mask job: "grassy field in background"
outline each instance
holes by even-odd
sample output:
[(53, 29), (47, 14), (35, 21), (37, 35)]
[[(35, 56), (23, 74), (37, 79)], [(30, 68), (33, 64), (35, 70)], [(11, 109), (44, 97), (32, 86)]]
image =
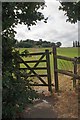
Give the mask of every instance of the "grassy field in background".
[[(78, 56), (79, 55), (78, 52), (78, 48), (57, 48), (57, 55), (60, 55), (69, 57), (73, 58)], [(68, 70), (72, 70), (73, 69), (73, 65), (72, 62), (70, 62), (63, 60), (58, 60), (58, 67), (59, 69)], [(50, 51), (52, 51), (52, 48), (19, 48), (20, 53), (27, 49), (30, 53), (37, 52), (43, 52), (47, 49)], [(41, 57), (39, 56), (32, 56), (30, 57), (25, 57), (22, 59), (27, 60), (37, 60)], [(51, 53), (50, 58), (51, 72), (52, 77), (53, 75), (53, 56)], [(44, 74), (45, 73), (46, 75), (46, 70), (36, 70), (38, 71), (34, 70), (39, 74)], [(46, 63), (39, 63), (38, 67), (45, 67), (46, 65)], [(29, 64), (32, 68), (34, 65), (34, 63)], [(25, 67), (25, 65), (21, 64), (20, 68), (21, 67)]]
[[(79, 54), (78, 50), (79, 52), (79, 48), (67, 47), (63, 47), (61, 48), (57, 48), (57, 53), (58, 55), (62, 55), (70, 57), (77, 57)], [(20, 52), (21, 52), (27, 49), (30, 53), (35, 52), (43, 52), (47, 49), (50, 51), (52, 51), (52, 48), (19, 48)]]

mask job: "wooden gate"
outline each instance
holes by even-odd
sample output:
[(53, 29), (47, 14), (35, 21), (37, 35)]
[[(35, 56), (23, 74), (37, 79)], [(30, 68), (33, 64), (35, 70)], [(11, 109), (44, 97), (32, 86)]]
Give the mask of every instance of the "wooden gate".
[[(28, 74), (27, 75), (27, 72), (25, 76), (27, 80), (28, 77), (36, 77), (40, 80), (42, 84), (30, 84), (33, 86), (48, 86), (48, 90), (52, 92), (52, 87), (53, 85), (51, 79), (50, 63), (50, 56), (51, 52), (48, 51), (50, 50), (45, 50), (45, 52), (35, 53), (28, 53), (27, 56), (39, 56), (41, 57), (37, 60), (31, 60), (27, 61), (23, 59), (24, 58), (20, 56), (25, 56), (26, 58), (26, 55), (22, 54), (18, 55), (17, 58), (17, 64), (16, 64), (19, 70), (30, 70)], [(36, 70), (45, 70), (48, 72), (45, 74), (41, 74), (41, 75), (34, 71)], [(46, 63), (46, 67), (38, 67), (39, 63), (43, 63), (44, 61)], [(20, 65), (21, 64), (23, 63), (26, 67), (27, 68), (21, 68)], [(34, 63), (36, 64), (32, 67), (27, 63)], [(43, 78), (43, 77), (47, 77), (47, 84), (45, 81)], [(34, 75), (31, 74), (32, 72), (33, 74)]]

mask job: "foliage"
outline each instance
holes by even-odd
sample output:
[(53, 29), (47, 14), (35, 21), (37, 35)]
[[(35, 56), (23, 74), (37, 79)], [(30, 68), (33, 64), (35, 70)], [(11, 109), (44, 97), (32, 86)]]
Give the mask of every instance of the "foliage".
[(61, 7), (60, 5), (59, 10), (61, 10), (65, 11), (65, 12), (64, 16), (65, 15), (68, 17), (66, 21), (68, 21), (72, 23), (77, 23), (75, 22), (80, 21), (80, 1), (76, 2), (59, 2), (61, 3)]
[[(14, 38), (16, 32), (14, 30), (15, 25), (24, 23), (28, 28), (29, 30), (30, 28), (30, 26), (35, 25), (38, 23), (36, 22), (43, 20), (45, 22), (48, 20), (46, 19), (45, 19), (43, 14), (40, 12), (38, 12), (38, 9), (41, 8), (43, 9), (45, 5), (45, 3), (41, 2), (33, 2), (35, 3), (29, 2), (3, 2), (2, 5), (2, 42), (2, 63), (3, 67), (2, 65), (3, 74), (2, 72), (3, 78), (3, 100), (2, 105), (3, 103), (2, 115), (3, 119), (8, 118), (12, 119), (16, 117), (16, 112), (22, 111), (26, 103), (28, 104), (32, 100), (36, 98), (36, 92), (30, 88), (28, 79), (26, 83), (25, 79), (21, 79), (21, 76), (18, 81), (17, 77), (16, 79), (16, 74), (19, 74), (19, 71), (16, 70), (14, 66), (15, 66), (15, 61), (16, 57), (12, 52), (15, 45), (17, 41)], [(13, 75), (13, 71), (15, 71), (14, 73)]]
[[(24, 2), (26, 3), (22, 2), (12, 2), (14, 3), (10, 2), (7, 2), (2, 4), (3, 11), (2, 13), (4, 22), (3, 20), (3, 30), (7, 29), (5, 28), (9, 28), (13, 27), (19, 23), (20, 24), (24, 23), (24, 24), (28, 26), (29, 29), (29, 26), (33, 25), (37, 25), (36, 24), (38, 20), (41, 21), (42, 19), (45, 20), (47, 19), (44, 19), (44, 15), (40, 12), (38, 12), (38, 9), (41, 8), (43, 9), (45, 4), (44, 2), (33, 2), (35, 3), (31, 2)], [(6, 20), (6, 18), (8, 20), (8, 24)]]
[[(36, 41), (28, 39), (24, 41), (21, 40), (19, 43), (18, 40), (15, 46), (17, 48), (28, 48), (41, 47), (39, 48), (44, 47), (50, 47), (55, 46), (55, 43), (46, 41), (41, 41), (43, 40)], [(56, 44), (58, 48), (59, 47), (61, 46), (61, 42), (56, 42), (59, 44)]]
[(59, 47), (63, 44), (61, 42), (57, 42), (56, 45), (58, 47)]
[[(26, 81), (26, 78), (21, 78), (20, 73), (21, 75), (21, 73), (16, 66), (16, 61), (17, 57), (16, 54), (18, 54), (18, 51), (17, 51), (13, 53), (12, 56), (13, 57), (12, 62), (13, 60), (12, 65), (13, 66), (8, 69), (12, 71), (10, 71), (6, 70), (3, 75), (3, 112), (2, 116), (3, 114), (3, 119), (6, 118), (12, 118), (12, 119), (16, 117), (16, 113), (23, 112), (21, 111), (25, 108), (25, 104), (32, 103), (30, 102), (38, 97), (39, 96), (35, 93), (37, 92), (30, 87), (30, 82), (34, 82), (27, 79)], [(16, 77), (18, 76), (19, 78)]]
[(20, 76), (20, 72), (15, 68), (13, 72), (14, 72), (14, 73), (13, 77), (10, 72), (6, 71), (3, 76), (3, 119), (6, 118), (15, 118), (16, 114), (17, 113), (18, 113), (22, 112), (25, 107), (25, 104), (32, 103), (30, 102), (38, 97), (36, 93), (36, 91), (35, 91), (31, 88), (29, 84), (30, 84), (30, 82), (28, 79), (27, 82), (25, 78), (18, 77), (20, 78), (18, 79), (16, 79), (16, 75), (19, 74)]
[(80, 47), (80, 41), (73, 41), (73, 47)]

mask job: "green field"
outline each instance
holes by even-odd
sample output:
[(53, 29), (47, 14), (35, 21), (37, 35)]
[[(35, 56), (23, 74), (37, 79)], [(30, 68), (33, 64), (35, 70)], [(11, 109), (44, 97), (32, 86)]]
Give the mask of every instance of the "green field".
[[(60, 55), (69, 57), (73, 58), (78, 56), (79, 55), (78, 52), (78, 48), (57, 48), (57, 55)], [(62, 60), (58, 60), (58, 67), (59, 69), (68, 70), (72, 70), (73, 68), (73, 63), (68, 61)], [(52, 51), (52, 48), (19, 48), (20, 53), (27, 49), (30, 53), (37, 52), (43, 52), (47, 49), (50, 51)], [(41, 57), (39, 56), (32, 56), (30, 57), (25, 57), (22, 59), (27, 60), (37, 60)], [(54, 72), (53, 68), (54, 64), (53, 63), (53, 56), (51, 53), (50, 58), (51, 71), (52, 77), (53, 75), (53, 70)], [(34, 70), (39, 74), (43, 74), (46, 73), (46, 70), (36, 70), (38, 71)], [(44, 67), (47, 65), (44, 63), (39, 63), (38, 67)], [(32, 63), (28, 64), (32, 67), (34, 66), (34, 63)], [(22, 64), (19, 66), (23, 68), (26, 66)], [(27, 72), (29, 72), (28, 70)]]
[[(58, 55), (62, 55), (70, 57), (75, 57), (79, 55), (79, 51), (78, 53), (79, 49), (77, 48), (68, 48), (64, 47), (66, 48), (57, 48), (57, 53)], [(21, 52), (27, 49), (30, 53), (35, 52), (41, 52), (46, 50), (47, 49), (50, 51), (52, 51), (52, 48), (19, 48), (20, 52)]]

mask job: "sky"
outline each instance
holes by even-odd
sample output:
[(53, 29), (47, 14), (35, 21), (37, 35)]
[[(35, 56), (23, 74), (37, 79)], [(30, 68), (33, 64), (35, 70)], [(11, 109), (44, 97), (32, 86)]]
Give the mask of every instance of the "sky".
[(42, 22), (44, 21), (39, 21), (35, 27), (35, 25), (31, 27), (31, 31), (30, 29), (29, 31), (26, 25), (22, 25), (18, 24), (15, 29), (17, 32), (16, 36), (15, 37), (18, 41), (23, 40), (29, 39), (37, 41), (40, 39), (44, 40), (43, 41), (47, 40), (45, 41), (50, 41), (56, 43), (56, 42), (60, 42), (62, 43), (62, 47), (72, 47), (72, 42), (78, 40), (78, 23), (74, 24), (69, 23), (71, 22), (66, 22), (67, 17), (65, 16), (64, 15), (65, 11), (64, 13), (63, 11), (58, 9), (60, 5), (59, 1), (50, 2), (47, 0), (45, 0), (46, 2), (47, 7), (43, 8), (45, 9), (41, 11), (40, 9), (40, 11), (45, 15), (43, 16), (48, 17), (47, 23)]

